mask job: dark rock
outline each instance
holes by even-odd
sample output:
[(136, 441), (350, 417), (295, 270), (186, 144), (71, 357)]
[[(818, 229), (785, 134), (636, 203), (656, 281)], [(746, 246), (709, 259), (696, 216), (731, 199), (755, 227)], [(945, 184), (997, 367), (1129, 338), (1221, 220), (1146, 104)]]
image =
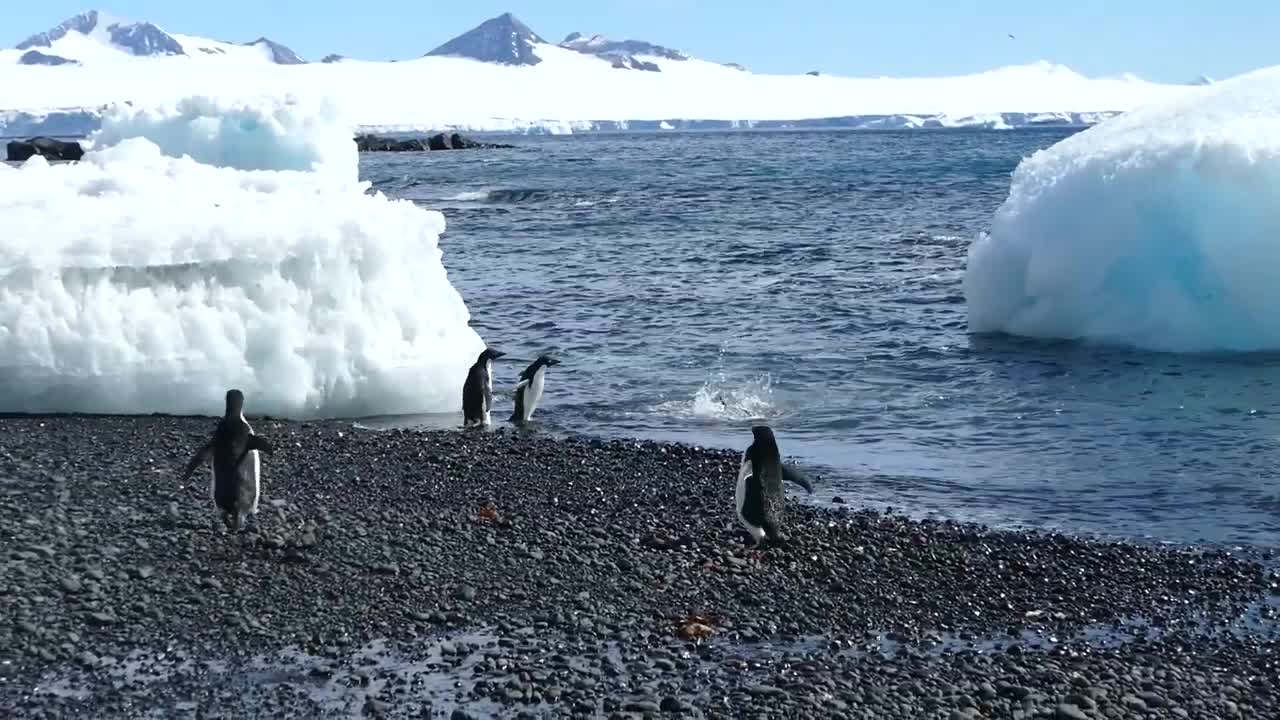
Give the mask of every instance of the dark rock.
[(1085, 712), (1075, 705), (1071, 704), (1061, 704), (1056, 707), (1054, 714), (1055, 720), (1089, 720), (1088, 716)]
[(78, 142), (72, 141), (62, 141), (46, 137), (36, 137), (26, 140), (18, 140), (7, 142), (7, 160), (13, 162), (23, 162), (36, 155), (40, 155), (50, 161), (79, 161), (84, 156), (84, 150)]
[(31, 66), (42, 66), (81, 65), (79, 61), (55, 55), (43, 53), (36, 50), (29, 50), (19, 57), (19, 64)]
[(431, 150), (471, 149), (509, 149), (515, 147), (507, 144), (489, 143), (472, 140), (456, 133), (450, 134), (439, 133), (425, 138), (414, 138), (402, 139), (388, 138), (372, 135), (360, 135), (355, 138), (359, 152), (421, 152)]

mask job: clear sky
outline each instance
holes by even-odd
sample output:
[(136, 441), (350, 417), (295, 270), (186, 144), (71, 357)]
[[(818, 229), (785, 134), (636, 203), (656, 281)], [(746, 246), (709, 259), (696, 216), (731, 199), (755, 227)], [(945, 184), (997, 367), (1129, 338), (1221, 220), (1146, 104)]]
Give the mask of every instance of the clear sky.
[(755, 71), (797, 73), (815, 70), (853, 76), (958, 74), (1044, 59), (1063, 64), (1089, 76), (1132, 72), (1154, 81), (1183, 82), (1204, 74), (1220, 79), (1280, 62), (1280, 2), (1265, 0), (927, 0), (920, 2), (845, 0), (488, 0), (381, 0), (365, 3), (337, 0), (119, 0), (96, 6), (92, 0), (11, 0), (0, 14), (4, 30), (0, 41), (9, 47), (90, 7), (130, 19), (151, 21), (166, 30), (225, 40), (248, 41), (264, 34), (312, 60), (334, 53), (366, 59), (404, 59), (417, 57), (492, 16), (509, 10), (550, 41), (558, 42), (571, 31), (653, 41), (711, 60), (740, 63)]

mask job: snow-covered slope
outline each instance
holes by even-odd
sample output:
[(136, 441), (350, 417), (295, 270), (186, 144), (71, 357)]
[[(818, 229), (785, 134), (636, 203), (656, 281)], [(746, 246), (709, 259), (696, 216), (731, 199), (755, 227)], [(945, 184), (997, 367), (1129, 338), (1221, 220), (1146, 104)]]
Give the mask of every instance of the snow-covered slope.
[[(1205, 91), (1201, 86), (1154, 84), (1135, 77), (1086, 78), (1063, 66), (1042, 62), (963, 76), (927, 78), (853, 78), (828, 75), (773, 75), (749, 72), (640, 41), (570, 38), (563, 47), (551, 44), (508, 13), (492, 20), (419, 58), (397, 62), (346, 59), (323, 63), (292, 62), (269, 41), (240, 45), (163, 31), (148, 24), (125, 25), (97, 13), (88, 13), (36, 38), (25, 48), (0, 51), (0, 115), (0, 134), (37, 131), (47, 121), (64, 128), (74, 118), (94, 118), (104, 106), (124, 100), (143, 105), (169, 104), (182, 97), (199, 94), (222, 99), (269, 95), (324, 96), (335, 100), (364, 131), (440, 130), (568, 132), (633, 129), (831, 125), (851, 127), (934, 127), (974, 125), (1000, 128), (1040, 124), (1083, 124), (1154, 101)], [(22, 65), (19, 58), (31, 49), (75, 62), (59, 65)], [(163, 50), (171, 45), (143, 27), (151, 28), (181, 48), (181, 54)], [(120, 45), (125, 36), (150, 38), (144, 44)]]

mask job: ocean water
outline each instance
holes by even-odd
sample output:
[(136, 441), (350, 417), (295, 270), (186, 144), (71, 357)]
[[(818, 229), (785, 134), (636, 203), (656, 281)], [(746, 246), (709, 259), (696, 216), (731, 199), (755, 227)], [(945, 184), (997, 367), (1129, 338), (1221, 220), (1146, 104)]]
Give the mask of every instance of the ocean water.
[[(1183, 355), (969, 334), (962, 282), (970, 239), (987, 228), (1020, 159), (1071, 134), (1069, 129), (1010, 131), (676, 133), (512, 139), (517, 151), (363, 155), (360, 174), (383, 192), (443, 211), (449, 226), (441, 241), (445, 268), (472, 313), (472, 324), (488, 343), (511, 354), (496, 365), (497, 418), (506, 419), (516, 375), (539, 352), (553, 352), (564, 361), (549, 373), (536, 431), (656, 438), (735, 448), (748, 444), (750, 424), (767, 421), (777, 431), (783, 451), (823, 476), (813, 500), (905, 509), (913, 514), (1163, 541), (1280, 544), (1280, 482), (1271, 468), (1280, 451), (1280, 357), (1273, 355)], [(455, 426), (458, 416), (370, 419), (370, 425)]]

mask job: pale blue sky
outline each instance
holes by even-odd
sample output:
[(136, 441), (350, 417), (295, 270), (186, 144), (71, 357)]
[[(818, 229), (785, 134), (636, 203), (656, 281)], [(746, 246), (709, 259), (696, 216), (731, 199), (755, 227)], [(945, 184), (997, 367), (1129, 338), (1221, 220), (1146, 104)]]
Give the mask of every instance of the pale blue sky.
[[(1220, 78), (1280, 62), (1280, 47), (1275, 34), (1280, 25), (1280, 3), (1263, 0), (1071, 0), (1062, 3), (1027, 0), (937, 0), (916, 3), (851, 0), (730, 1), (726, 0), (387, 0), (365, 3), (327, 0), (119, 0), (96, 8), (135, 20), (148, 20), (167, 30), (239, 42), (266, 35), (312, 60), (333, 52), (368, 59), (404, 59), (418, 56), (492, 16), (509, 10), (553, 43), (572, 31), (649, 40), (713, 60), (741, 63), (756, 71), (797, 73), (815, 69), (846, 75), (947, 75), (1042, 59), (1067, 65), (1090, 76), (1132, 72), (1152, 80), (1179, 82), (1204, 74)], [(3, 11), (4, 43), (8, 47), (94, 5), (79, 0), (16, 1)]]

